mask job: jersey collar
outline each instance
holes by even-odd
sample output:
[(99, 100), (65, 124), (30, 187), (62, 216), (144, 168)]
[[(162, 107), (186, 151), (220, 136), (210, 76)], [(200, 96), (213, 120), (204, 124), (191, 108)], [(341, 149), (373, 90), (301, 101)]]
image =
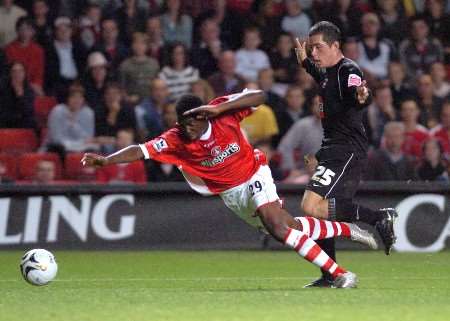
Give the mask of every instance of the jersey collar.
[(202, 135), (199, 139), (204, 141), (209, 139), (211, 135), (212, 131), (211, 121), (210, 123), (208, 120), (208, 127), (205, 133), (203, 134)]

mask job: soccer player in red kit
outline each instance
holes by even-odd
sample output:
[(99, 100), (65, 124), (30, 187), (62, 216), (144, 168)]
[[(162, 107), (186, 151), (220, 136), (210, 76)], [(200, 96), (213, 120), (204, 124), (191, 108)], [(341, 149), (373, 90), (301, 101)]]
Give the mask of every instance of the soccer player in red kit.
[(355, 287), (357, 282), (356, 275), (339, 266), (316, 244), (315, 240), (343, 236), (376, 249), (377, 244), (372, 234), (353, 224), (327, 221), (309, 217), (292, 217), (281, 205), (271, 173), (266, 161), (264, 154), (252, 148), (242, 133), (239, 123), (242, 119), (251, 114), (254, 108), (248, 106), (258, 106), (264, 102), (264, 95), (262, 91), (254, 90), (217, 98), (203, 106), (200, 98), (192, 95), (184, 95), (176, 103), (178, 124), (157, 137), (141, 145), (132, 145), (108, 156), (86, 153), (81, 162), (88, 166), (102, 166), (110, 164), (129, 162), (144, 158), (176, 165), (194, 190), (204, 195), (219, 195), (229, 209), (254, 227), (267, 230), (275, 239), (290, 247), (307, 260), (330, 273), (334, 279), (334, 286), (341, 288)]

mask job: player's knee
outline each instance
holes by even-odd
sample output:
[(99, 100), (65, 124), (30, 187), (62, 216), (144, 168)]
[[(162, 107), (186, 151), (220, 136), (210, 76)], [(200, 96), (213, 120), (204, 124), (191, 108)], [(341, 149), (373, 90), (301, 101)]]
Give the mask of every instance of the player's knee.
[(301, 209), (305, 215), (310, 216), (314, 216), (315, 212), (316, 207), (317, 209), (317, 204), (306, 198), (307, 199), (303, 198), (301, 202)]
[(286, 215), (282, 209), (278, 207), (272, 206), (266, 206), (268, 207), (263, 207), (259, 209), (259, 215), (264, 225), (271, 235), (275, 238), (281, 242), (283, 241), (288, 228), (288, 224)]

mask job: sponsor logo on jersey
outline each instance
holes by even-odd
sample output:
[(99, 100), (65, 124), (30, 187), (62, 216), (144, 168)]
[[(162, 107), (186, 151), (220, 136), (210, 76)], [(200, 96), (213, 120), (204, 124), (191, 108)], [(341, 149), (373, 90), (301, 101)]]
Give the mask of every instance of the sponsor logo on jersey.
[(326, 86), (328, 82), (328, 78), (325, 78), (320, 84), (320, 86), (324, 89)]
[(236, 153), (240, 151), (240, 146), (235, 142), (230, 144), (222, 151), (220, 151), (220, 147), (215, 147), (211, 150), (211, 154), (213, 155), (213, 150), (215, 154), (217, 151), (218, 153), (214, 158), (201, 161), (200, 165), (207, 167), (212, 167), (216, 166), (216, 165), (224, 162), (224, 160)]
[(348, 80), (348, 87), (356, 86), (360, 86), (362, 82), (361, 77), (355, 74), (350, 74)]
[(160, 152), (164, 149), (168, 148), (168, 145), (166, 141), (162, 138), (161, 138), (157, 140), (153, 143), (154, 150), (155, 149), (158, 153)]
[(323, 99), (320, 95), (319, 98), (319, 114), (321, 119), (325, 118), (324, 108)]

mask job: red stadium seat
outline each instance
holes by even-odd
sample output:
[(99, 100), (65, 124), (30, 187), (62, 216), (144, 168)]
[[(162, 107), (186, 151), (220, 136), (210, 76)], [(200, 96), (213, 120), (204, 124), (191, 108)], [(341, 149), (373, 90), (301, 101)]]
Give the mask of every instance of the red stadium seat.
[(65, 172), (65, 178), (67, 179), (81, 181), (95, 181), (96, 177), (96, 169), (92, 167), (84, 167), (80, 162), (83, 156), (83, 153), (68, 153), (65, 158), (65, 162), (64, 166)]
[(0, 129), (0, 152), (5, 152), (11, 154), (18, 154), (26, 152), (32, 152), (36, 150), (38, 146), (38, 140), (35, 133), (33, 129)]
[(17, 175), (17, 162), (15, 157), (11, 155), (7, 154), (0, 154), (0, 163), (1, 163), (5, 166), (6, 170), (6, 172), (1, 175), (12, 179), (16, 179)]
[(57, 102), (55, 98), (51, 96), (39, 96), (35, 98), (34, 105), (34, 111), (36, 120), (38, 124), (39, 128), (47, 127), (47, 122), (48, 116), (53, 107), (57, 104)]
[(61, 161), (57, 153), (27, 153), (22, 155), (19, 159), (19, 178), (23, 180), (32, 180), (34, 176), (35, 170), (37, 163), (41, 160), (46, 160), (51, 161), (55, 163), (56, 171), (55, 179), (61, 179), (62, 175), (62, 170)]

